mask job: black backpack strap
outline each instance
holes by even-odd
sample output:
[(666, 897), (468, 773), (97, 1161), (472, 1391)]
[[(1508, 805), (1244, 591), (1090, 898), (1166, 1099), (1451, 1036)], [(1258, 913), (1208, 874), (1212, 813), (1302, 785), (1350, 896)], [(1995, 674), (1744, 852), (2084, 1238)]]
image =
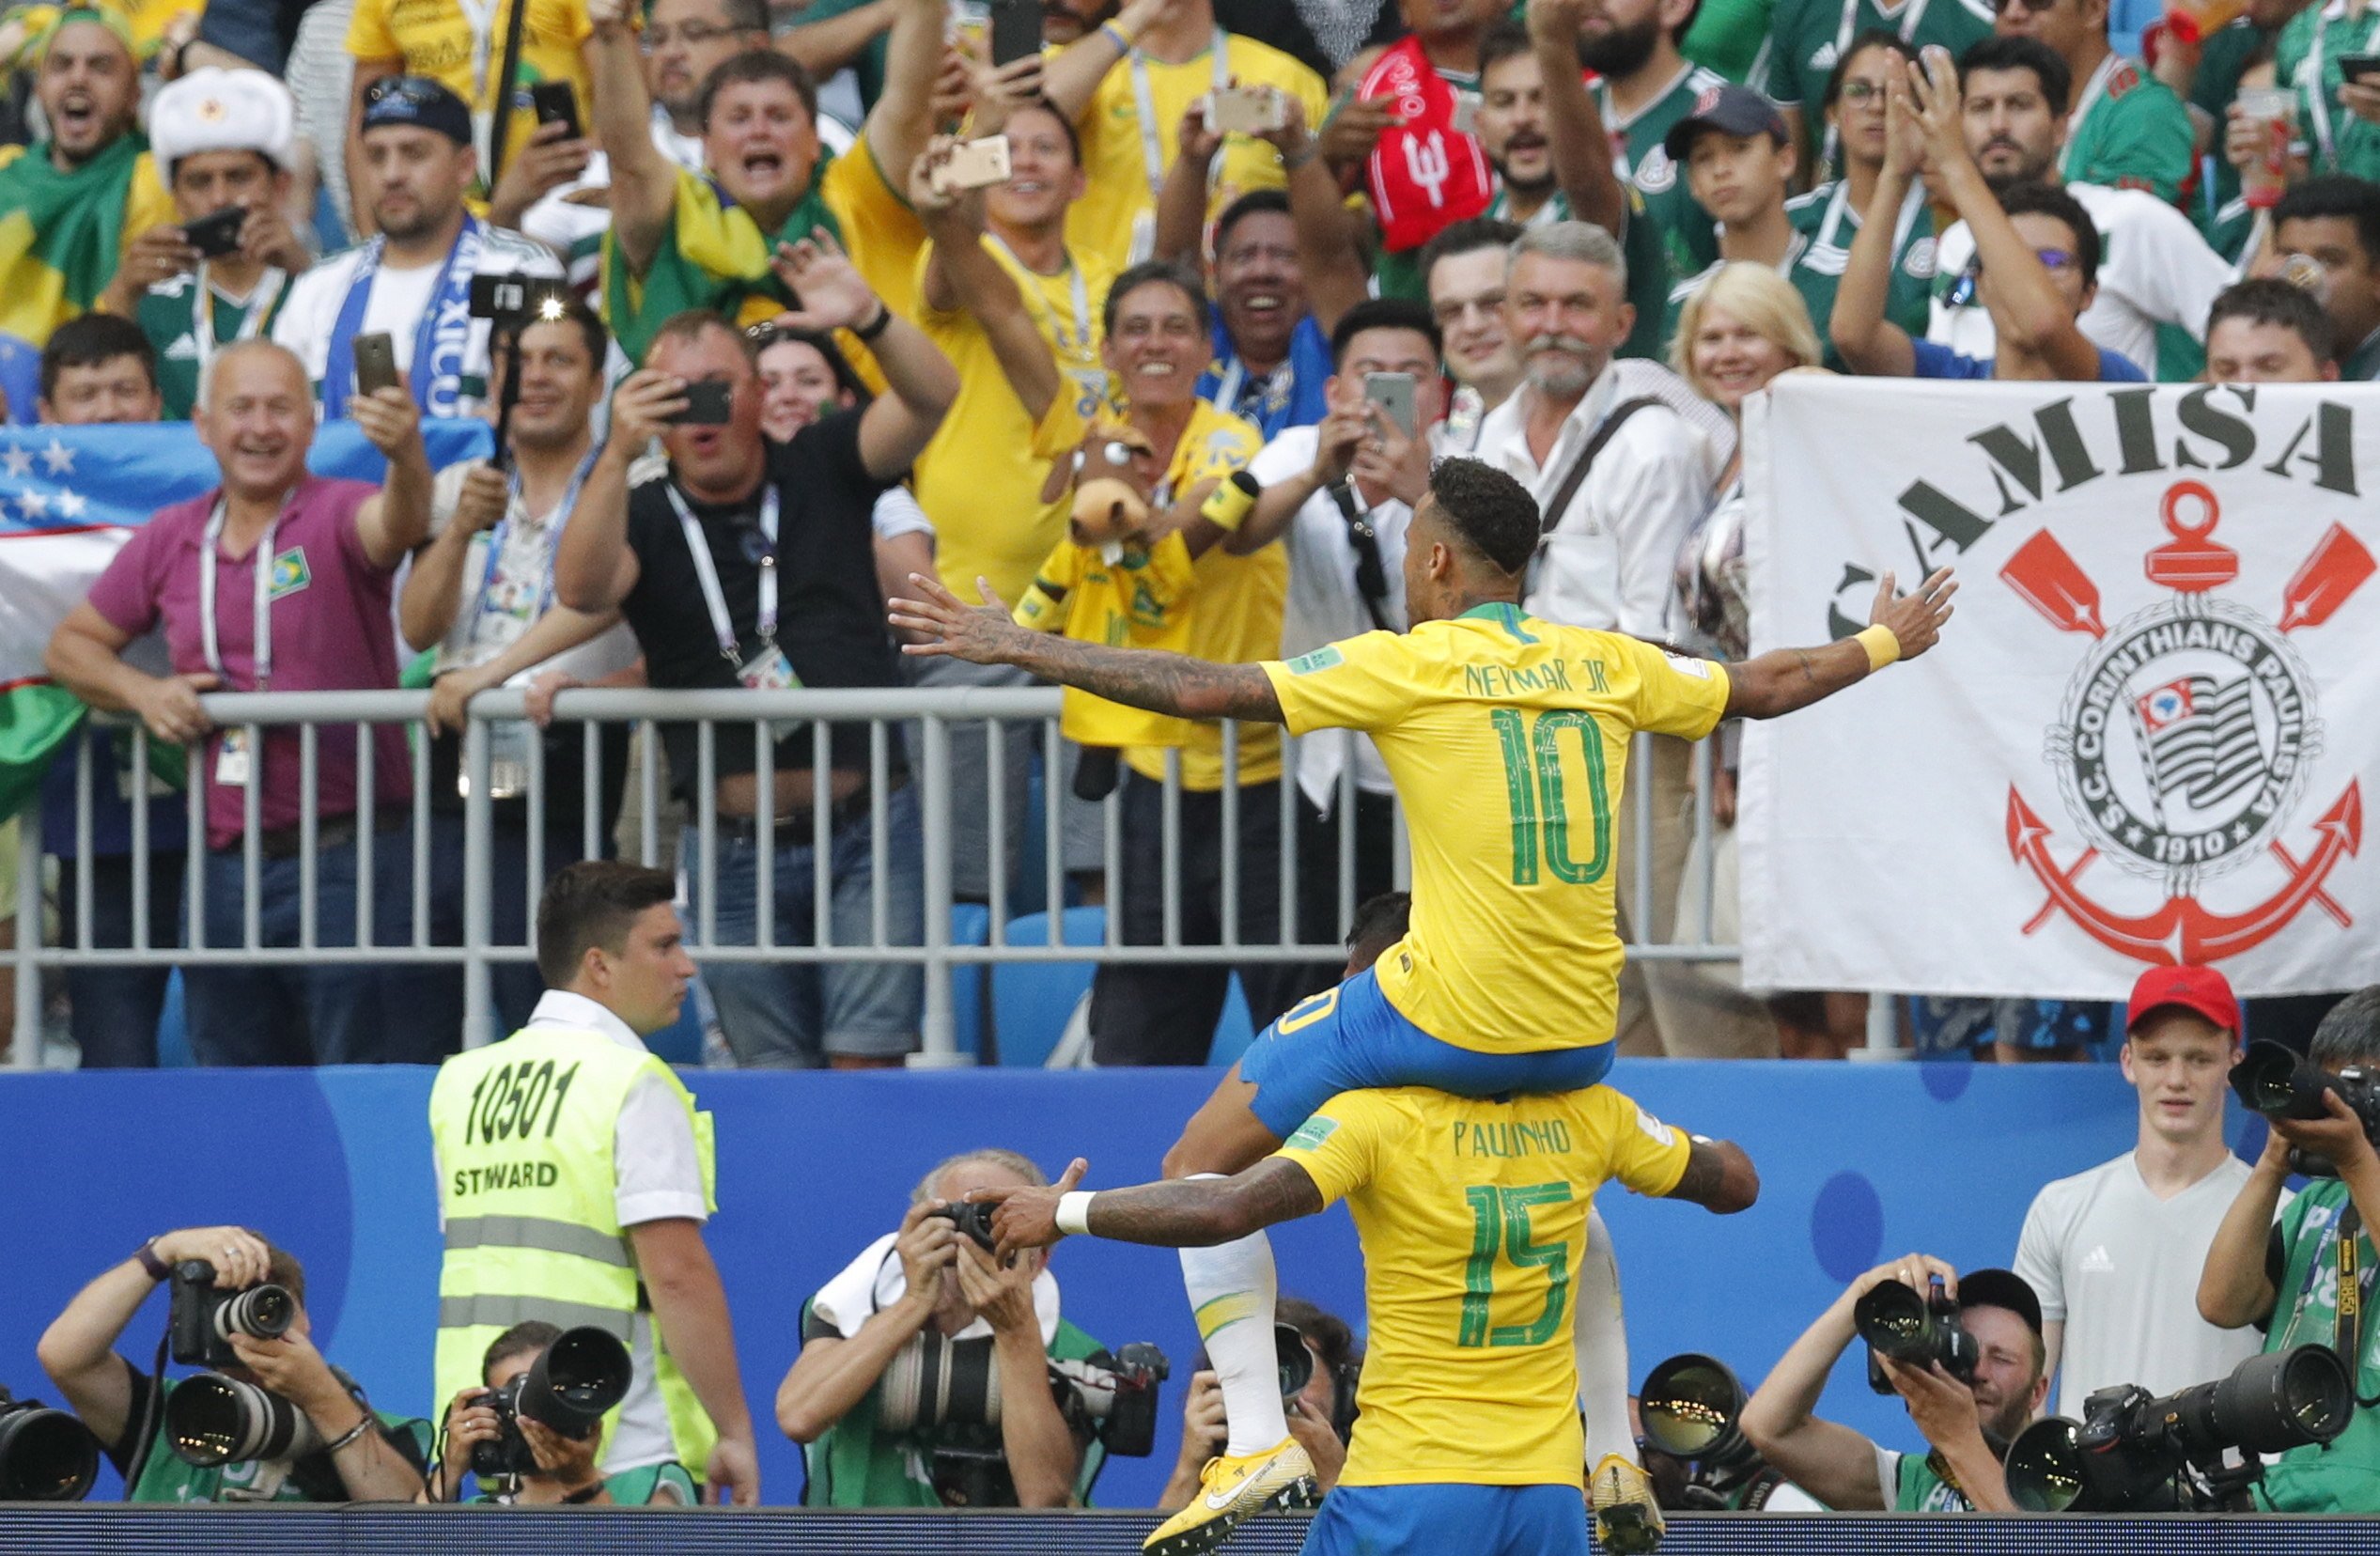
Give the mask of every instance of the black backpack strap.
[(1656, 397), (1641, 397), (1614, 404), (1579, 452), (1554, 493), (1541, 509), (1541, 537), (1549, 537), (1582, 486), (1596, 458), (1629, 418), (1641, 410), (1666, 403)]

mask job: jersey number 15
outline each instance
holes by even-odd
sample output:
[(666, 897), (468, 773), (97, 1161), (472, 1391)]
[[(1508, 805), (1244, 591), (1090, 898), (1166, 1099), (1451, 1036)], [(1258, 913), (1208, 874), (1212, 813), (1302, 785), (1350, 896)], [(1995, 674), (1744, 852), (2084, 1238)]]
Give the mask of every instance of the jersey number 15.
[[(1464, 1190), (1474, 1221), (1474, 1241), (1467, 1265), (1457, 1345), (1465, 1347), (1541, 1346), (1561, 1331), (1568, 1307), (1570, 1278), (1567, 1241), (1537, 1242), (1532, 1236), (1530, 1212), (1536, 1206), (1566, 1204), (1572, 1200), (1572, 1186), (1564, 1181), (1523, 1187), (1477, 1186)], [(1512, 1268), (1545, 1268), (1548, 1281), (1543, 1312), (1529, 1324), (1491, 1325), (1489, 1311), (1499, 1265)]]

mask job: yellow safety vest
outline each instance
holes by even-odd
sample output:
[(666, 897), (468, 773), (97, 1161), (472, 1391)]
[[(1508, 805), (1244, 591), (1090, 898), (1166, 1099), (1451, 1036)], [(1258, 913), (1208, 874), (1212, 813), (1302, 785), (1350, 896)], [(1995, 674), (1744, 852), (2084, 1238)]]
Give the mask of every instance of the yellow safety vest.
[[(708, 1208), (716, 1209), (713, 1121), (663, 1061), (626, 1048), (597, 1031), (530, 1026), (504, 1041), (445, 1060), (432, 1089), (428, 1116), (438, 1154), (445, 1241), (435, 1362), (436, 1408), (441, 1411), (460, 1389), (480, 1385), (485, 1349), (516, 1323), (537, 1318), (563, 1328), (599, 1326), (630, 1345), (635, 1314), (649, 1311), (628, 1237), (616, 1215), (615, 1124), (632, 1087), (646, 1075), (658, 1076), (685, 1104), (693, 1128)], [(700, 1471), (718, 1434), (654, 1326), (653, 1342), (659, 1386), (679, 1461)], [(606, 1420), (606, 1437), (616, 1428), (617, 1411)]]

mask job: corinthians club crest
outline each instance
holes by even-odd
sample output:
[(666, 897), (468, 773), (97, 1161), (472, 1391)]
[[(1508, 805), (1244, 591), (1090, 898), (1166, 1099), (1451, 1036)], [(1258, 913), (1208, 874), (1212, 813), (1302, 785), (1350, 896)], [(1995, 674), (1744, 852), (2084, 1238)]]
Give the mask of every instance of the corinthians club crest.
[[(2218, 592), (2238, 580), (2238, 554), (2212, 538), (2220, 518), (2215, 492), (2196, 480), (2169, 488), (2161, 506), (2167, 540), (2146, 552), (2144, 574), (2166, 593), (2110, 627), (2102, 622), (2099, 589), (2047, 530), (2039, 531), (2012, 554), (1999, 578), (2058, 629), (2092, 638), (2046, 738), (2045, 755), (2084, 848), (2074, 856), (2014, 784), (2009, 789), (2006, 836), (2015, 861), (2034, 873), (2048, 899), (2024, 930), (2033, 935), (2061, 913), (2107, 948), (2149, 964), (2216, 962), (2259, 945), (2312, 905), (2346, 926), (2349, 916), (2322, 888), (2338, 863), (2360, 848), (2360, 784), (2352, 779), (2306, 831), (2298, 817), (2323, 736), (2316, 685), (2289, 634), (2325, 624), (2376, 571), (2371, 552), (2335, 523), (2283, 591), (2278, 622)], [(2101, 861), (2164, 892), (2164, 904), (2145, 913), (2122, 913), (2092, 897), (2085, 876)], [(2261, 901), (2243, 899), (2232, 876), (2263, 858), (2280, 864), (2284, 884)]]

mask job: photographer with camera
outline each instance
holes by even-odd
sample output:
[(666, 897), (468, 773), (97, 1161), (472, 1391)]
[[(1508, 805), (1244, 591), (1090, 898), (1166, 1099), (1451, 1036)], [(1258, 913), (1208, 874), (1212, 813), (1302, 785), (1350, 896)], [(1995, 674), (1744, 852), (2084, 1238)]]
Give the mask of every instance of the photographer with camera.
[[(583, 1392), (591, 1407), (626, 1390), (630, 1362), (624, 1349), (601, 1330), (563, 1330), (552, 1324), (530, 1319), (510, 1328), (490, 1345), (483, 1363), (482, 1385), (461, 1390), (448, 1405), (442, 1460), (421, 1499), (426, 1502), (460, 1500), (464, 1473), (477, 1474), (482, 1491), (477, 1502), (514, 1505), (695, 1505), (700, 1498), (690, 1472), (673, 1458), (606, 1476), (598, 1464), (603, 1443), (599, 1414), (591, 1408), (575, 1412), (583, 1419), (567, 1428), (538, 1418), (555, 1413), (552, 1403), (558, 1393), (568, 1414), (568, 1394)], [(575, 1349), (599, 1351), (594, 1363), (565, 1378), (553, 1376), (570, 1363), (555, 1359)], [(543, 1408), (531, 1400), (541, 1385), (549, 1390)]]
[[(126, 1480), (126, 1501), (135, 1502), (411, 1501), (419, 1490), (430, 1443), (429, 1423), (373, 1410), (352, 1380), (332, 1367), (313, 1346), (303, 1302), (304, 1276), (295, 1257), (245, 1228), (220, 1226), (174, 1231), (154, 1238), (86, 1286), (52, 1324), (39, 1344), (39, 1362)], [(174, 1287), (168, 1337), (174, 1361), (212, 1369), (194, 1377), (169, 1380), (161, 1370), (168, 1347), (161, 1343), (154, 1378), (113, 1347), (159, 1284)]]
[[(951, 1214), (971, 1189), (1041, 1186), (1049, 1181), (1034, 1163), (1016, 1152), (988, 1147), (941, 1161), (917, 1185), (898, 1232), (880, 1237), (804, 1304), (801, 1353), (777, 1392), (777, 1422), (790, 1439), (806, 1446), (806, 1505), (850, 1507), (973, 1505), (1055, 1507), (1086, 1502), (1107, 1451), (1051, 1376), (1055, 1363), (1088, 1362), (1102, 1352), (1097, 1341), (1061, 1317), (1058, 1285), (1042, 1251), (1024, 1252), (1003, 1268)], [(916, 1399), (921, 1364), (949, 1367), (952, 1397), (943, 1420)], [(972, 1377), (974, 1402), (959, 1400)]]
[(1795, 1513), (1827, 1511), (1821, 1503), (1763, 1459), (1739, 1428), (1747, 1396), (1734, 1371), (1714, 1356), (1683, 1352), (1653, 1366), (1635, 1401), (1641, 1428), (1638, 1447), (1659, 1505), (1665, 1510)]
[[(2200, 1315), (2220, 1328), (2263, 1327), (2267, 1356), (2307, 1343), (2326, 1344), (2346, 1362), (2357, 1404), (2380, 1399), (2380, 1366), (2375, 1366), (2366, 1313), (2380, 1262), (2370, 1228), (2380, 1214), (2380, 1155), (2372, 1144), (2380, 1102), (2372, 1073), (2380, 1067), (2380, 985), (2346, 996), (2323, 1019), (2310, 1043), (2308, 1066), (2294, 1066), (2286, 1051), (2260, 1042), (2233, 1074), (2233, 1084), (2271, 1125), (2265, 1147), (2215, 1235), (2197, 1292)], [(2276, 1512), (2380, 1512), (2380, 1414), (2363, 1407), (2331, 1441), (2294, 1448), (2265, 1469), (2256, 1502)], [(2312, 1180), (2275, 1219), (2284, 1183), (2294, 1173)]]
[[(1739, 1424), (1755, 1452), (1833, 1511), (2014, 1512), (1999, 1461), (2006, 1446), (2037, 1412), (2048, 1390), (2039, 1301), (2028, 1284), (2006, 1270), (1974, 1270), (1964, 1278), (1938, 1258), (1914, 1253), (1865, 1272), (1796, 1341), (1744, 1407)], [(1869, 1341), (1871, 1386), (1900, 1394), (1931, 1451), (1923, 1456), (1887, 1450), (1853, 1429), (1812, 1414), (1838, 1358), (1856, 1337)]]
[[(1362, 1346), (1345, 1320), (1302, 1299), (1282, 1298), (1276, 1305), (1276, 1348), (1279, 1355), (1284, 1413), (1291, 1433), (1314, 1462), (1317, 1486), (1326, 1495), (1337, 1482), (1357, 1414), (1355, 1397), (1363, 1360)], [(1229, 1431), (1218, 1376), (1204, 1367), (1192, 1375), (1183, 1417), (1182, 1446), (1173, 1474), (1155, 1505), (1160, 1512), (1177, 1511), (1201, 1493), (1205, 1463), (1225, 1452)]]

